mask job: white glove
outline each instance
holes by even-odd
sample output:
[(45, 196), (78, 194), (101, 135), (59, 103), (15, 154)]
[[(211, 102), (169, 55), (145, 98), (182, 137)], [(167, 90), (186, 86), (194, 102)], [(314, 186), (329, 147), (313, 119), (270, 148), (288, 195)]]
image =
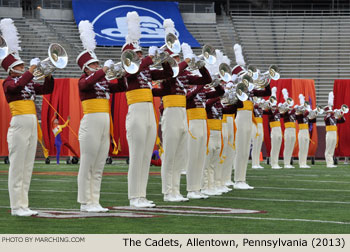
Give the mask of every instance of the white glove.
[(40, 63), (40, 59), (38, 58), (33, 58), (30, 62), (30, 66), (37, 65)]
[(193, 52), (190, 46), (186, 43), (182, 43), (181, 47), (182, 49), (184, 59), (188, 58), (191, 59), (192, 59), (193, 55)]
[(232, 82), (228, 82), (226, 85), (226, 88), (230, 89), (231, 88), (234, 86)]
[(235, 82), (237, 78), (237, 75), (236, 74), (232, 74), (232, 79), (231, 77), (232, 82)]
[(114, 64), (113, 60), (109, 59), (110, 60), (105, 61), (104, 66), (105, 67), (111, 68), (113, 66), (111, 65), (115, 65)]
[(149, 56), (155, 56), (156, 52), (158, 49), (156, 46), (151, 46), (150, 48), (149, 46), (149, 51), (148, 52)]

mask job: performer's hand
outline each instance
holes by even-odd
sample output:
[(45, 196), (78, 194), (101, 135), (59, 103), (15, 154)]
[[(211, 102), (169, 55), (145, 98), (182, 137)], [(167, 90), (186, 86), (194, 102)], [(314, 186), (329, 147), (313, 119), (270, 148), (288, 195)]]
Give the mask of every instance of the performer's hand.
[(38, 58), (33, 58), (30, 62), (30, 67), (35, 66), (36, 66), (40, 63), (40, 59)]
[(114, 64), (113, 60), (109, 59), (110, 60), (105, 61), (104, 66), (105, 67), (111, 68)]
[(150, 56), (154, 57), (158, 49), (156, 46), (151, 46), (150, 48), (149, 46), (149, 51), (148, 52), (149, 56)]

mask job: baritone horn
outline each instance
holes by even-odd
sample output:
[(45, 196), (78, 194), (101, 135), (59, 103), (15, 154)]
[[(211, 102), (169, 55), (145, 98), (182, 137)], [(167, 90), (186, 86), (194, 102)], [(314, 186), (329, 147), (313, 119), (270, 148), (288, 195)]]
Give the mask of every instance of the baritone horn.
[(340, 109), (335, 109), (334, 111), (334, 115), (336, 119), (339, 119), (340, 118), (345, 114), (349, 112), (349, 109), (347, 105), (345, 104), (343, 104)]
[(8, 46), (4, 38), (0, 35), (0, 61), (4, 59), (8, 54)]
[(247, 86), (243, 83), (242, 82), (238, 84), (237, 83), (236, 90), (236, 95), (238, 99), (242, 101), (246, 101), (248, 98), (248, 90)]
[(122, 66), (122, 63), (120, 62), (117, 63), (112, 65), (107, 71), (105, 77), (108, 81), (115, 79), (118, 79), (124, 76), (126, 72), (125, 71)]
[(252, 77), (252, 78), (255, 82), (259, 77), (259, 73), (258, 69), (254, 66), (252, 65), (248, 65), (247, 70), (249, 76)]
[(221, 79), (226, 82), (230, 81), (232, 76), (231, 75), (231, 69), (229, 65), (225, 63), (221, 63), (219, 66), (219, 74)]
[(140, 61), (140, 60), (136, 53), (132, 50), (130, 49), (128, 49), (124, 51), (121, 56), (121, 60), (122, 66), (125, 71), (130, 74), (134, 74), (138, 72), (139, 71)]
[(177, 36), (172, 33), (168, 33), (165, 38), (165, 44), (160, 48), (163, 49), (166, 47), (172, 52), (176, 54), (180, 53), (181, 49), (181, 46), (179, 41), (177, 37)]
[(57, 69), (62, 69), (66, 67), (68, 63), (68, 56), (65, 50), (61, 45), (56, 43), (51, 43), (48, 49), (48, 58), (45, 59), (38, 64), (33, 74), (34, 76), (33, 80), (40, 80), (46, 77)]

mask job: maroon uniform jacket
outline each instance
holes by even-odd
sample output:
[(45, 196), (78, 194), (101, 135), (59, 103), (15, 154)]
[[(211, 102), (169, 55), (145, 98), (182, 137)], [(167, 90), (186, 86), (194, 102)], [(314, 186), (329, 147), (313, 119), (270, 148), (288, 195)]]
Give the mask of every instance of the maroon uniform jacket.
[(298, 124), (305, 124), (314, 123), (316, 122), (316, 118), (315, 118), (311, 120), (308, 117), (309, 113), (308, 111), (304, 111), (304, 113), (302, 114), (296, 115), (296, 118), (298, 122)]
[(337, 125), (339, 123), (344, 123), (345, 121), (345, 120), (344, 116), (338, 119), (336, 119), (333, 112), (329, 113), (326, 113), (326, 116), (324, 118), (326, 126)]
[(105, 77), (105, 72), (101, 69), (88, 76), (85, 72), (80, 78), (78, 83), (79, 87), (79, 93), (81, 101), (91, 99), (100, 98), (109, 99), (109, 93), (122, 92), (126, 90), (126, 86), (123, 79), (118, 79), (118, 84), (108, 82)]
[(202, 77), (195, 75), (191, 74), (190, 72), (185, 70), (188, 64), (184, 61), (179, 64), (179, 75), (175, 78), (169, 78), (162, 82), (159, 88), (153, 88), (152, 90), (153, 96), (179, 95), (186, 95), (186, 89), (190, 85), (204, 85), (209, 83), (212, 81), (209, 73), (205, 67), (203, 67), (199, 70), (202, 76)]
[(296, 113), (295, 115), (296, 110), (294, 108), (291, 110), (289, 110), (282, 114), (281, 114), (283, 117), (284, 123), (292, 122), (296, 122)]
[(187, 99), (186, 105), (186, 109), (197, 108), (204, 108), (206, 107), (206, 103), (208, 99), (217, 97), (223, 95), (225, 92), (222, 86), (218, 85), (219, 86), (215, 87), (215, 91), (211, 91), (211, 90), (206, 91), (203, 86), (194, 86), (193, 88), (189, 89), (189, 91), (186, 96), (186, 101)]
[(13, 78), (10, 76), (7, 77), (3, 83), (3, 88), (5, 93), (6, 99), (8, 103), (19, 100), (35, 100), (35, 95), (40, 95), (49, 94), (53, 92), (54, 86), (54, 81), (53, 77), (46, 77), (43, 85), (36, 83), (32, 80), (34, 76), (28, 71), (21, 76)]
[(259, 117), (262, 118), (263, 114), (263, 109), (260, 108), (258, 104), (254, 104), (254, 108), (253, 109), (254, 115), (255, 117)]
[(268, 110), (263, 112), (263, 114), (269, 115), (268, 116), (269, 122), (280, 121), (280, 114), (278, 109), (276, 107), (275, 111), (272, 111), (272, 109), (268, 109)]

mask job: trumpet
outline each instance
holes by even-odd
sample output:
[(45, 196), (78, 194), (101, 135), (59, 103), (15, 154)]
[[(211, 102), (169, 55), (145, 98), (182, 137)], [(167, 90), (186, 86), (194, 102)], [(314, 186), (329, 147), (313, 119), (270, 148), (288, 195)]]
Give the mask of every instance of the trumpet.
[(347, 105), (345, 104), (343, 104), (340, 109), (335, 109), (334, 111), (334, 115), (336, 119), (339, 119), (340, 118), (345, 114), (349, 112), (349, 109)]
[(40, 80), (46, 77), (57, 69), (57, 68), (62, 69), (66, 67), (68, 63), (68, 56), (65, 50), (61, 45), (56, 43), (51, 43), (48, 49), (48, 58), (47, 58), (39, 63), (33, 74), (34, 76), (33, 80)]
[(198, 55), (199, 60), (196, 61), (195, 58), (192, 58), (190, 62), (188, 64), (188, 69), (191, 71), (197, 70), (205, 65), (203, 62), (204, 59), (204, 62), (211, 65), (211, 64), (215, 64), (216, 60), (216, 54), (215, 49), (213, 46), (209, 45), (204, 45), (202, 49), (202, 53), (199, 57)]
[(4, 38), (0, 35), (0, 61), (4, 59), (8, 54), (8, 46)]
[(279, 113), (283, 114), (287, 112), (288, 110), (289, 112), (289, 106), (287, 102), (283, 103), (280, 103), (278, 106)]
[(311, 120), (315, 118), (316, 118), (317, 115), (319, 115), (323, 114), (324, 110), (323, 111), (322, 107), (317, 105), (315, 109), (310, 111), (309, 115), (308, 116), (309, 119)]
[(117, 63), (112, 65), (112, 67), (107, 70), (105, 78), (109, 81), (114, 79), (118, 79), (124, 76), (126, 72), (123, 68), (121, 62), (119, 62)]
[(121, 56), (121, 60), (122, 66), (125, 71), (130, 74), (134, 74), (138, 72), (139, 70), (140, 64), (140, 60), (137, 55), (133, 50), (128, 49), (124, 51)]

